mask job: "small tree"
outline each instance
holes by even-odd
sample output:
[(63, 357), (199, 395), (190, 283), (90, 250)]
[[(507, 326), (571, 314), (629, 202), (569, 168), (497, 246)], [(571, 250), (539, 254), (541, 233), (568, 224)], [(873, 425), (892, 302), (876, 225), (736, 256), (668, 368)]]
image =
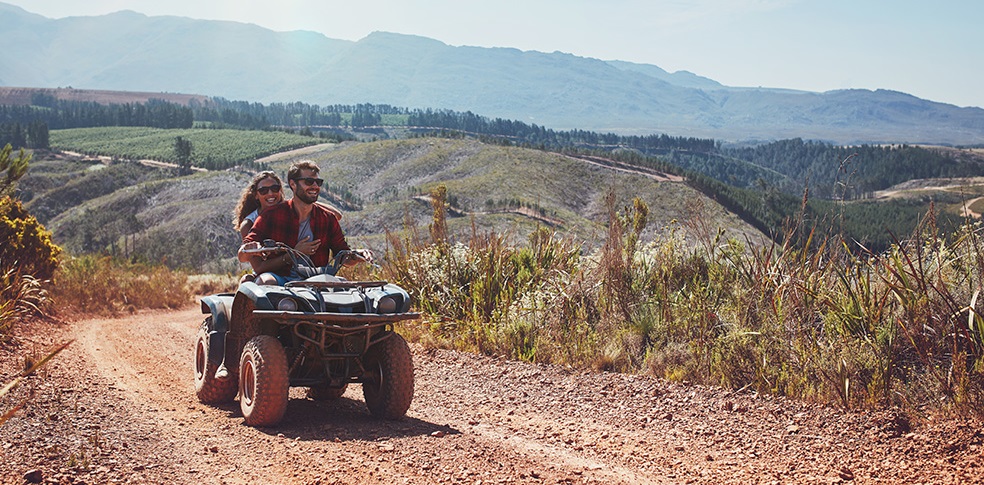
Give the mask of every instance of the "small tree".
[(183, 176), (191, 173), (191, 167), (192, 143), (180, 136), (175, 139), (175, 152), (177, 161), (180, 168), (180, 172)]
[(0, 196), (10, 195), (17, 181), (26, 174), (29, 160), (31, 156), (25, 153), (24, 148), (20, 149), (17, 158), (10, 158), (13, 150), (11, 144), (7, 144), (0, 152), (0, 174), (4, 174), (0, 181)]
[(430, 195), (432, 200), (433, 214), (433, 221), (430, 227), (430, 231), (432, 242), (437, 245), (443, 247), (448, 245), (448, 232), (446, 220), (447, 210), (447, 187), (442, 184), (431, 191)]
[(30, 148), (39, 149), (46, 149), (50, 148), (50, 136), (47, 124), (39, 121), (34, 121), (28, 126), (27, 133), (28, 143)]

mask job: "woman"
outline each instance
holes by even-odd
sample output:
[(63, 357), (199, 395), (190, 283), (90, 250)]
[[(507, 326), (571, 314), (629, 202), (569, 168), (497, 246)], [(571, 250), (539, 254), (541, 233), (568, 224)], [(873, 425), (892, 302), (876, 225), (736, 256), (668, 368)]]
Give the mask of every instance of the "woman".
[(242, 239), (248, 234), (260, 212), (284, 200), (281, 180), (273, 171), (264, 171), (255, 175), (248, 186), (243, 191), (234, 213), (234, 227), (239, 230)]

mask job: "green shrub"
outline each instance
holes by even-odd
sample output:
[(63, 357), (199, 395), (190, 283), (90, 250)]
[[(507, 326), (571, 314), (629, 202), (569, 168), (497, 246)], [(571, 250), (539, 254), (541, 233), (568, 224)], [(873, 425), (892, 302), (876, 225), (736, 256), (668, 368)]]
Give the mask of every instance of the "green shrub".
[(43, 315), (48, 304), (48, 295), (42, 284), (50, 279), (57, 266), (57, 256), (62, 250), (52, 242), (50, 233), (32, 216), (23, 207), (19, 200), (4, 196), (0, 198), (0, 334), (6, 334), (17, 321)]
[(12, 269), (23, 275), (30, 275), (39, 280), (47, 280), (51, 278), (58, 264), (57, 257), (62, 250), (52, 242), (50, 232), (25, 210), (20, 201), (9, 197), (1, 197), (0, 202), (0, 242), (0, 271), (6, 272)]

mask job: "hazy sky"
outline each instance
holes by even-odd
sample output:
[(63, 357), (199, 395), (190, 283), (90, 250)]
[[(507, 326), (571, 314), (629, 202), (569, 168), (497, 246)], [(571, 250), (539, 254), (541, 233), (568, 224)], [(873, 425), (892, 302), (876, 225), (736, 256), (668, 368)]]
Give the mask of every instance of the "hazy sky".
[(886, 89), (901, 91), (926, 99), (958, 105), (984, 107), (984, 1), (967, 0), (451, 0), (0, 0), (51, 18), (103, 14), (128, 9), (148, 15), (173, 15), (201, 19), (249, 22), (277, 31), (312, 30), (336, 39), (359, 40), (375, 30), (424, 36), (457, 46), (508, 47), (546, 52), (560, 51), (586, 57), (654, 64), (668, 71), (686, 70), (731, 86), (757, 86), (822, 91), (847, 88)]

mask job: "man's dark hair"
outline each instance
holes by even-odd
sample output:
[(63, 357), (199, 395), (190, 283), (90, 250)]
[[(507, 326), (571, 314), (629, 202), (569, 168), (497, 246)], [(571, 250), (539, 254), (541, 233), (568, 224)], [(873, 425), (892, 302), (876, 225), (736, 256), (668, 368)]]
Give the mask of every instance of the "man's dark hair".
[(289, 180), (296, 180), (300, 173), (300, 171), (305, 169), (313, 171), (313, 175), (317, 176), (320, 170), (318, 166), (312, 161), (308, 160), (303, 160), (295, 163), (289, 168), (287, 176)]

